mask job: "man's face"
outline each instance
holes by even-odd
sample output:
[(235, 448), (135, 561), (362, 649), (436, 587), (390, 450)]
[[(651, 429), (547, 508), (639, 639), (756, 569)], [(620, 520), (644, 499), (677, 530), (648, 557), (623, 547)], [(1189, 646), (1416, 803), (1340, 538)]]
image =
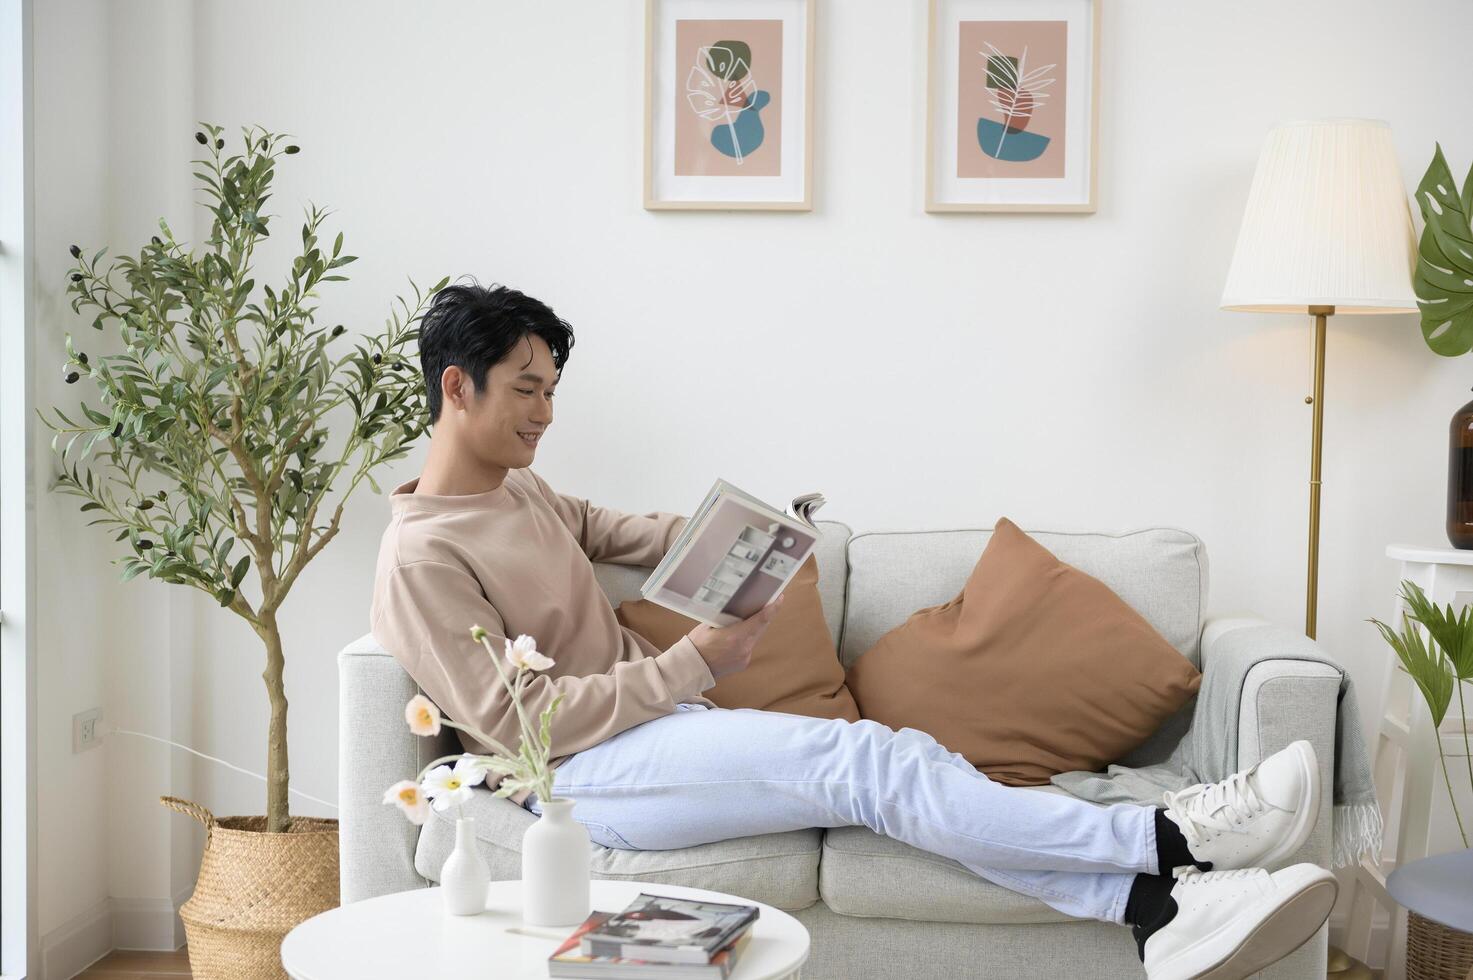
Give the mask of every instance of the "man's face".
[[(473, 394), (468, 376), (460, 375), (460, 383), (466, 395), (459, 404), (463, 412), (459, 424), (465, 450), (489, 465), (510, 470), (531, 466), (541, 436), (553, 421), (553, 395), (558, 378), (550, 348), (543, 338), (528, 334), (510, 353), (489, 370), (483, 389)], [(446, 403), (442, 411), (453, 407)]]

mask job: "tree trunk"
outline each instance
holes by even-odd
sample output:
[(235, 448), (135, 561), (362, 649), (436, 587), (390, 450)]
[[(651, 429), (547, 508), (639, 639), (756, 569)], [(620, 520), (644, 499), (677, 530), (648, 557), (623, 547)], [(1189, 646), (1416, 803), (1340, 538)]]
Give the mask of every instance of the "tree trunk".
[(268, 612), (260, 618), (259, 634), (266, 645), (266, 666), (262, 676), (266, 684), (271, 710), (268, 732), (267, 801), (268, 832), (286, 832), (289, 822), (289, 778), (287, 732), (287, 700), (285, 695), (283, 678), (284, 658), (280, 633), (273, 612)]

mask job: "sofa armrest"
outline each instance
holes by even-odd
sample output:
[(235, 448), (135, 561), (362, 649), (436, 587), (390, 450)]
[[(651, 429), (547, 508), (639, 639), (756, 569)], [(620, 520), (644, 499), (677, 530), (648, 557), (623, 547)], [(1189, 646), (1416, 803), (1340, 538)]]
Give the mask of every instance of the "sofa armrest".
[(441, 754), (443, 739), (413, 736), (404, 719), (404, 706), (419, 690), (412, 678), (369, 634), (339, 651), (339, 775), (340, 899), (342, 904), (430, 884), (415, 870), (415, 852), (421, 829), (407, 820), (398, 807), (382, 803), (386, 788), (399, 781), (416, 777), (420, 768)]
[(1335, 738), (1341, 670), (1320, 660), (1328, 655), (1315, 641), (1292, 629), (1256, 618), (1212, 618), (1204, 627), (1201, 647), (1203, 679), (1186, 748), (1189, 760), (1201, 778), (1214, 781), (1253, 764), (1299, 739), (1309, 740), (1316, 753), (1322, 789), (1319, 815), (1309, 841), (1294, 859), (1330, 865), (1332, 785), (1335, 757)]

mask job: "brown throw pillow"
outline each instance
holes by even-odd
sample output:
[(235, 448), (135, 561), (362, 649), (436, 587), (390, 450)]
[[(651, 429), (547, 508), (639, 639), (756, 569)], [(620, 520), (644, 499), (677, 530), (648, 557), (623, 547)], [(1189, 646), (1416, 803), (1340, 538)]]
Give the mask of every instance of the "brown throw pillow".
[(998, 524), (960, 594), (945, 604), (920, 610), (878, 640), (849, 670), (846, 680), (863, 716), (896, 729), (911, 727), (928, 733), (994, 780), (1010, 785), (1042, 785), (1058, 772), (1100, 770), (1140, 744), (1199, 691), (1201, 673), (1138, 613), (1100, 581), (1061, 561), (1005, 517)]
[[(747, 669), (723, 677), (701, 695), (723, 708), (752, 708), (817, 717), (859, 721), (859, 713), (844, 680), (844, 671), (823, 613), (817, 585), (819, 572), (815, 558), (810, 554), (784, 590), (785, 600), (757, 643)], [(667, 649), (698, 625), (698, 621), (645, 599), (623, 601), (615, 611), (618, 622), (651, 641), (659, 649)]]

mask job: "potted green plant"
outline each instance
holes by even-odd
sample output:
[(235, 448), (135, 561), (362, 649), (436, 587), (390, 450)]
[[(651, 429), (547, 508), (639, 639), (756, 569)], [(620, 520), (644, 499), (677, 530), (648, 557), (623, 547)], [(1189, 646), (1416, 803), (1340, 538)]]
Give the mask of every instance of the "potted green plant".
[[(1424, 339), (1432, 352), (1449, 357), (1461, 356), (1473, 348), (1473, 227), (1469, 220), (1473, 210), (1473, 169), (1459, 190), (1438, 143), (1433, 158), (1416, 190), (1416, 199), (1424, 221), (1413, 278)], [(1446, 523), (1446, 534), (1455, 548), (1473, 549), (1473, 400), (1456, 410), (1451, 420)]]
[[(1420, 691), (1429, 709), (1443, 778), (1464, 849), (1469, 847), (1468, 835), (1458, 806), (1442, 740), (1441, 726), (1456, 692), (1461, 717), (1468, 718), (1463, 686), (1473, 680), (1473, 607), (1466, 606), (1456, 614), (1451, 604), (1441, 608), (1429, 601), (1423, 590), (1410, 580), (1402, 581), (1403, 621), (1400, 635), (1379, 620), (1372, 619)], [(1416, 907), (1408, 906), (1407, 928), (1408, 976), (1463, 976), (1472, 962), (1473, 935), (1422, 915)], [(1455, 881), (1461, 861), (1443, 853), (1398, 868), (1387, 882), (1394, 895), (1396, 875), (1422, 874), (1412, 869), (1425, 862), (1441, 869), (1433, 872), (1433, 876)], [(1465, 723), (1462, 731), (1469, 788), (1473, 790), (1473, 755), (1469, 751), (1469, 737)]]
[(142, 576), (199, 589), (249, 625), (261, 640), (269, 712), (266, 815), (216, 819), (199, 805), (166, 797), (164, 803), (200, 818), (210, 830), (196, 890), (182, 910), (195, 977), (280, 975), (280, 938), (296, 923), (338, 903), (337, 821), (290, 817), (284, 646), (278, 614), (303, 570), (339, 533), (346, 500), (375, 468), (401, 456), (428, 425), (422, 386), (408, 361), (423, 310), (447, 280), (424, 292), (414, 285), (414, 306), (399, 297), (382, 332), (359, 334), (317, 322), (317, 290), (322, 283), (346, 281), (342, 233), (328, 252), (317, 237), (327, 212), (310, 205), (290, 271), (274, 288), (252, 268), (255, 249), (270, 234), (273, 217), (264, 212), (278, 160), (300, 151), (285, 135), (244, 127), (242, 151), (225, 157), (221, 126), (206, 125), (192, 137), (206, 152), (195, 172), (213, 219), (209, 237), (197, 251), (178, 242), (166, 222), (139, 252), (99, 267), (105, 248), (89, 257), (75, 244), (68, 286), (73, 312), (92, 312), (91, 328), (117, 337), (106, 346), (120, 352), (87, 354), (68, 333), (65, 381), (89, 380), (96, 387), (97, 405), (80, 402), (76, 420), (56, 407), (52, 445), (61, 463), (55, 489), (81, 497), (91, 523), (116, 532), (122, 580)]
[[(1403, 580), (1401, 595), (1404, 605), (1402, 630), (1400, 634), (1379, 620), (1370, 619), (1394, 650), (1401, 664), (1420, 690), (1431, 714), (1439, 759), (1453, 813), (1465, 848), (1470, 844), (1458, 807), (1440, 735), (1440, 726), (1456, 693), (1461, 716), (1467, 717), (1463, 686), (1473, 680), (1473, 607), (1466, 606), (1457, 614), (1450, 604), (1441, 609), (1429, 600), (1422, 589), (1410, 580)], [(1463, 733), (1469, 787), (1473, 790), (1473, 756), (1468, 753), (1469, 737), (1465, 726)]]

